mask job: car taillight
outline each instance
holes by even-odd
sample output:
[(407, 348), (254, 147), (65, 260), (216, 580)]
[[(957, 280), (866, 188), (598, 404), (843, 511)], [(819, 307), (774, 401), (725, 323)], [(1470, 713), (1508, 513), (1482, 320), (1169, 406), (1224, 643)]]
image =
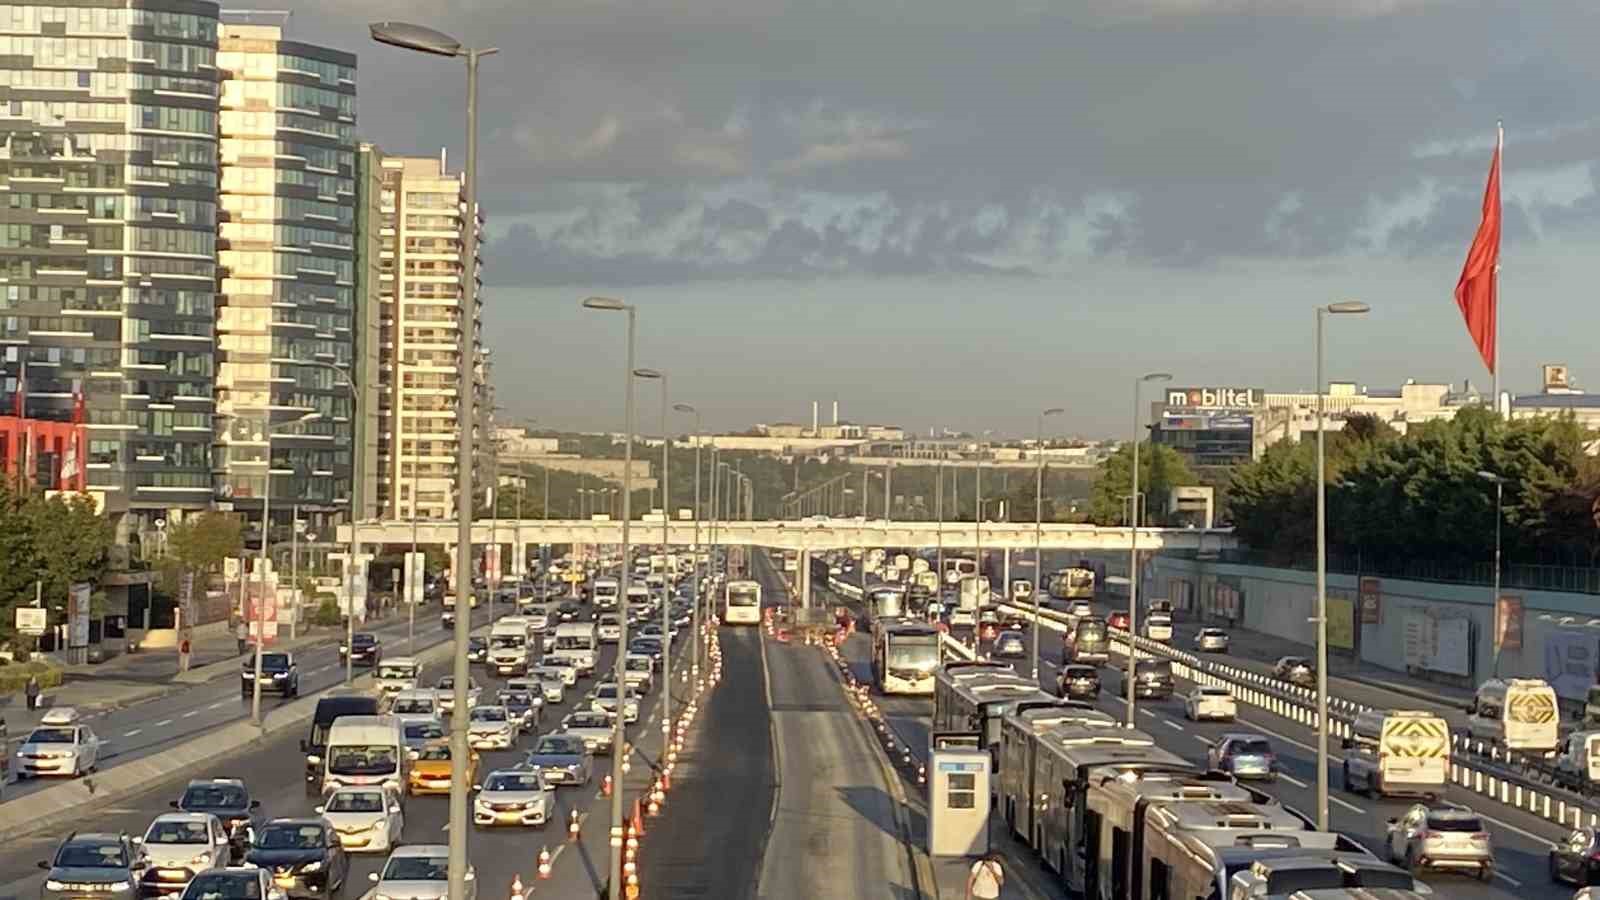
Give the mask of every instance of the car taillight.
[(1419, 840), (1426, 841), (1433, 838), (1438, 835), (1428, 830), (1424, 829), (1416, 832), (1416, 838)]
[(1478, 842), (1487, 842), (1489, 839), (1489, 834), (1486, 832), (1479, 832), (1471, 835), (1471, 840)]

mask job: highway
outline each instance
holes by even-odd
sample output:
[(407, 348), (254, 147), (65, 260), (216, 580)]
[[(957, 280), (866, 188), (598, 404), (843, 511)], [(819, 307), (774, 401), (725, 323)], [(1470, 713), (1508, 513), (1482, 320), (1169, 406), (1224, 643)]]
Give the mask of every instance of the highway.
[[(539, 851), (546, 845), (554, 856), (551, 879), (537, 883), (546, 896), (593, 897), (608, 865), (606, 831), (609, 824), (609, 799), (599, 797), (600, 778), (610, 769), (609, 757), (597, 757), (593, 785), (558, 789), (556, 819), (543, 829), (474, 829), (469, 839), (470, 858), (477, 871), (479, 895), (487, 899), (507, 897), (513, 877), (520, 875), (526, 885), (534, 885)], [(93, 820), (83, 822), (83, 830), (106, 830), (142, 834), (153, 817), (169, 810), (168, 801), (177, 798), (187, 777), (233, 776), (244, 778), (254, 797), (261, 800), (263, 817), (311, 815), (318, 801), (304, 791), (304, 758), (297, 746), (304, 733), (296, 728), (273, 734), (248, 751), (208, 771), (192, 773), (171, 783), (151, 785), (149, 793), (98, 811)], [(35, 865), (52, 854), (63, 833), (47, 833), (9, 842), (0, 851), (0, 898), (36, 898), (44, 875)], [(448, 797), (410, 797), (406, 803), (405, 844), (442, 843), (447, 839)], [(641, 709), (641, 722), (629, 729), (637, 745), (630, 784), (649, 771), (642, 757), (659, 751), (659, 684)], [(367, 875), (381, 868), (384, 854), (353, 856), (348, 897), (359, 897), (368, 890)], [(535, 735), (525, 735), (516, 751), (483, 751), (479, 774), (521, 762)], [(585, 680), (568, 690), (565, 704), (544, 710), (540, 732), (555, 729), (563, 715), (585, 694), (592, 681)], [(582, 841), (568, 844), (565, 829), (573, 808), (583, 817)], [(504, 682), (475, 664), (472, 674), (488, 695)], [(225, 679), (210, 687), (223, 691), (237, 704), (237, 681)], [(608, 670), (614, 659), (614, 648), (603, 645), (599, 670)], [(427, 683), (446, 673), (447, 665), (439, 664), (423, 672)], [(681, 653), (690, 644), (680, 638), (674, 649)], [(446, 636), (434, 620), (431, 632)]]
[[(1172, 700), (1140, 702), (1137, 725), (1167, 749), (1203, 766), (1207, 748), (1223, 734), (1234, 732), (1256, 733), (1271, 740), (1284, 771), (1277, 782), (1263, 787), (1287, 805), (1315, 814), (1315, 732), (1305, 726), (1242, 703), (1235, 723), (1194, 723), (1183, 717), (1182, 695), (1194, 686), (1180, 679)], [(1422, 878), (1450, 898), (1512, 898), (1569, 900), (1573, 888), (1550, 883), (1547, 873), (1547, 849), (1566, 832), (1550, 822), (1454, 786), (1447, 789), (1443, 801), (1475, 809), (1484, 818), (1495, 844), (1498, 869), (1493, 884), (1483, 884), (1467, 876), (1444, 873), (1425, 873)], [(1340, 759), (1337, 740), (1330, 745), (1330, 816), (1332, 827), (1353, 837), (1383, 857), (1386, 819), (1402, 815), (1412, 801), (1361, 797), (1340, 790)], [(879, 701), (894, 727), (913, 749), (924, 747), (931, 700), (915, 698), (890, 698)], [(1042, 636), (1041, 686), (1053, 693), (1053, 679), (1061, 661), (1059, 633), (1046, 630)], [(1119, 717), (1126, 715), (1119, 670), (1102, 669), (1103, 689), (1098, 706)], [(870, 678), (869, 647), (858, 636), (846, 646), (858, 678)], [(1018, 659), (1016, 669), (1026, 676), (1030, 663)], [(1392, 698), (1386, 705), (1416, 706), (1415, 699), (1403, 704)], [(842, 597), (823, 593), (832, 602), (846, 602)], [(1110, 609), (1101, 603), (1098, 611), (1103, 614)]]

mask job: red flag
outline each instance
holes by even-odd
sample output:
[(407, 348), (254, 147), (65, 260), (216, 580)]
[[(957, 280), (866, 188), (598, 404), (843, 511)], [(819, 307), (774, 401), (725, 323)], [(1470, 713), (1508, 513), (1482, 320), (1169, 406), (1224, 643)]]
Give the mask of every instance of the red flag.
[(1492, 159), (1482, 206), (1482, 219), (1468, 252), (1455, 292), (1456, 301), (1464, 317), (1467, 328), (1490, 372), (1494, 373), (1497, 365), (1496, 352), (1497, 304), (1496, 286), (1501, 230), (1500, 180), (1502, 135), (1498, 140)]

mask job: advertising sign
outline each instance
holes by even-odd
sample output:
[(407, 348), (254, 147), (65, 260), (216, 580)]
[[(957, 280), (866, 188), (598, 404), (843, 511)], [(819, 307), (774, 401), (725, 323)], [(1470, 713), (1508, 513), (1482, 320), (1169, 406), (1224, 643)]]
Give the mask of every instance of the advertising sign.
[(1355, 647), (1355, 603), (1349, 596), (1329, 592), (1326, 599), (1328, 646), (1352, 651)]
[(275, 640), (278, 628), (277, 580), (275, 574), (269, 573), (265, 579), (258, 576), (246, 579), (243, 586), (245, 598), (244, 612), (252, 641), (260, 634), (263, 644), (270, 644)]
[(408, 604), (419, 605), (423, 602), (425, 575), (425, 554), (419, 551), (406, 553), (404, 559), (404, 583), (405, 589), (404, 602)]
[(501, 554), (499, 545), (492, 545), (484, 548), (482, 562), (487, 583), (492, 588), (498, 587), (502, 577), (501, 564)]
[(1549, 630), (1542, 641), (1544, 649), (1544, 677), (1552, 686), (1560, 698), (1582, 700), (1586, 698), (1588, 688), (1597, 682), (1597, 652), (1600, 648), (1600, 638), (1580, 631)]
[(1463, 618), (1440, 620), (1421, 612), (1407, 612), (1404, 623), (1404, 650), (1406, 666), (1412, 668), (1462, 676), (1470, 675), (1470, 620)]
[(1201, 388), (1169, 388), (1166, 393), (1166, 405), (1170, 407), (1184, 407), (1198, 409), (1248, 409), (1264, 406), (1264, 390), (1260, 388), (1223, 387)]
[(68, 601), (69, 648), (87, 648), (89, 644), (89, 626), (92, 586), (87, 583), (77, 583), (70, 586)]
[(1242, 617), (1242, 593), (1239, 588), (1236, 578), (1229, 576), (1220, 576), (1213, 586), (1210, 611), (1213, 616), (1236, 622)]
[(47, 627), (47, 610), (37, 607), (16, 607), (15, 612), (15, 628), (18, 633), (37, 637), (43, 634)]
[(1381, 593), (1381, 579), (1374, 577), (1362, 577), (1359, 583), (1360, 615), (1362, 624), (1381, 624), (1382, 620)]
[(1521, 597), (1502, 595), (1497, 599), (1496, 610), (1495, 645), (1499, 650), (1513, 649), (1520, 650), (1523, 645), (1522, 637), (1523, 627), (1523, 602)]

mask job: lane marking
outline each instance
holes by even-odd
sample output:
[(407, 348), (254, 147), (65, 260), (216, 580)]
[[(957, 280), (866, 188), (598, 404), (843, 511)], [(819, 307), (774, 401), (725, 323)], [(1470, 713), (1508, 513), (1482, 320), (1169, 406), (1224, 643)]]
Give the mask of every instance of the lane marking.
[(198, 715), (199, 711), (197, 710), (192, 710), (182, 714), (182, 718), (190, 718)]
[(1196, 740), (1209, 747), (1214, 746), (1214, 742), (1208, 738), (1204, 736), (1196, 734), (1191, 736)]
[(1278, 777), (1302, 789), (1309, 789), (1309, 785), (1305, 782), (1301, 781), (1293, 776), (1283, 772), (1280, 772)]
[(1523, 887), (1523, 883), (1519, 880), (1508, 875), (1496, 868), (1494, 876), (1505, 881), (1514, 887), (1519, 889)]
[(142, 732), (142, 729), (132, 729), (132, 730), (125, 732), (123, 736), (126, 737), (131, 737), (136, 736)]
[(1161, 723), (1168, 727), (1181, 732), (1186, 730), (1183, 726), (1170, 720), (1163, 719)]
[(227, 704), (227, 701), (219, 701), (211, 704), (206, 708), (211, 709), (217, 709), (222, 707)]
[(172, 724), (173, 720), (169, 718), (153, 723), (153, 727), (157, 727), (158, 728), (167, 726)]
[[(1452, 801), (1446, 801), (1445, 805), (1455, 808), (1472, 812), (1480, 818), (1519, 835), (1538, 844), (1547, 845), (1554, 843), (1554, 839), (1546, 837), (1541, 837), (1521, 828), (1469, 807)], [(1558, 823), (1550, 823), (1559, 827), (1562, 827)]]
[(1362, 808), (1357, 806), (1346, 801), (1341, 798), (1330, 793), (1329, 797), (1329, 801), (1340, 805), (1360, 815), (1365, 816), (1367, 811)]

